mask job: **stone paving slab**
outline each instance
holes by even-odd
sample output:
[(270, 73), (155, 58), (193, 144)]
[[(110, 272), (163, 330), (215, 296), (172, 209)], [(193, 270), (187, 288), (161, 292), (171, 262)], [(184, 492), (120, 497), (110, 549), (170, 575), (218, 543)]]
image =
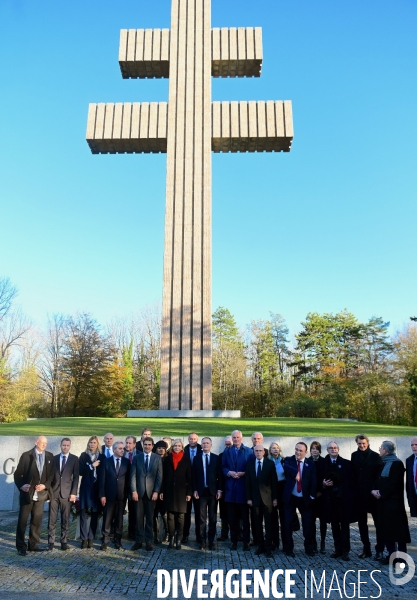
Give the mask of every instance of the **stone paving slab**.
[[(400, 597), (405, 600), (417, 597), (417, 577), (404, 586), (397, 586), (390, 583), (387, 566), (381, 566), (371, 559), (361, 561), (355, 557), (362, 549), (357, 528), (351, 527), (352, 558), (349, 563), (330, 559), (333, 546), (329, 527), (326, 542), (327, 553), (310, 558), (304, 554), (302, 536), (299, 531), (294, 535), (296, 559), (287, 558), (282, 552), (274, 552), (271, 559), (255, 556), (253, 546), (249, 552), (242, 552), (240, 543), (238, 552), (231, 551), (228, 542), (217, 543), (214, 551), (200, 552), (195, 542), (183, 546), (181, 551), (167, 549), (166, 543), (156, 547), (154, 552), (139, 551), (134, 553), (129, 550), (132, 544), (128, 539), (123, 540), (124, 550), (117, 551), (109, 546), (109, 551), (105, 553), (99, 550), (100, 542), (96, 540), (94, 550), (80, 550), (80, 541), (74, 541), (76, 523), (72, 522), (70, 530), (70, 549), (67, 553), (57, 549), (51, 552), (29, 554), (24, 558), (16, 554), (15, 542), (16, 513), (0, 513), (0, 600), (4, 598), (11, 600), (16, 596), (27, 598), (53, 600), (77, 599), (120, 596), (139, 596), (147, 600), (157, 600), (157, 570), (162, 569), (171, 572), (176, 569), (184, 569), (188, 578), (191, 569), (207, 569), (210, 573), (217, 568), (225, 572), (232, 569), (243, 570), (259, 569), (262, 574), (267, 568), (271, 573), (277, 569), (295, 569), (293, 590), (298, 598), (336, 598), (359, 597), (357, 590), (358, 570), (362, 570), (361, 579), (369, 582), (361, 587), (361, 597), (378, 597), (380, 590), (370, 579), (370, 572), (377, 569), (374, 577), (383, 590), (379, 597), (385, 600)], [(309, 574), (312, 569), (318, 581), (325, 570), (326, 591), (311, 595), (310, 588), (305, 592), (305, 571)], [(417, 519), (410, 519), (410, 527), (414, 543), (409, 548), (410, 554), (417, 563)], [(41, 543), (46, 543), (47, 516), (44, 517)], [(195, 585), (190, 596), (192, 600), (199, 598)], [(349, 570), (346, 579), (346, 593), (343, 588), (343, 575)], [(185, 596), (179, 586), (178, 600), (182, 600)], [(334, 579), (333, 591), (329, 591), (332, 575)], [(342, 593), (337, 592), (336, 577), (339, 582)], [(205, 586), (204, 591), (209, 594), (210, 588)], [(247, 590), (253, 594), (253, 586)], [(284, 587), (277, 588), (284, 592)], [(353, 587), (356, 582), (356, 593)]]

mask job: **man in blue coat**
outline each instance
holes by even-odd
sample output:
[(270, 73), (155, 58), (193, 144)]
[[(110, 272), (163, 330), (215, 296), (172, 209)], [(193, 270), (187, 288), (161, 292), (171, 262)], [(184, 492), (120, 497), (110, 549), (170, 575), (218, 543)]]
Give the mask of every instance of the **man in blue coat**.
[(295, 454), (284, 461), (284, 469), (286, 478), (283, 496), (285, 515), (285, 542), (284, 551), (288, 556), (295, 557), (292, 530), (292, 525), (296, 516), (296, 508), (301, 512), (305, 551), (308, 556), (314, 556), (312, 532), (312, 502), (315, 498), (317, 485), (316, 478), (316, 468), (314, 462), (310, 459), (306, 457), (307, 451), (307, 445), (303, 442), (298, 442), (295, 447)]
[(242, 440), (243, 437), (241, 431), (237, 430), (232, 432), (232, 439), (233, 445), (229, 448), (225, 448), (222, 459), (222, 468), (225, 479), (225, 500), (228, 510), (228, 516), (231, 535), (231, 550), (237, 550), (240, 520), (242, 520), (243, 530), (242, 534), (243, 540), (243, 550), (248, 552), (250, 537), (249, 512), (249, 507), (246, 500), (245, 479), (245, 475), (246, 467), (253, 454), (251, 449), (243, 445)]

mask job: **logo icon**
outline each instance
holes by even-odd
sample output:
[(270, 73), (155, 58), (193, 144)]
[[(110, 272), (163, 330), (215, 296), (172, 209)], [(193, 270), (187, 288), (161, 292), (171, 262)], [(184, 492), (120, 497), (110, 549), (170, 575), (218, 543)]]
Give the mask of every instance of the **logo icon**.
[(390, 554), (389, 565), (389, 576), (390, 582), (394, 585), (401, 586), (411, 581), (415, 573), (415, 562), (409, 554), (398, 551)]

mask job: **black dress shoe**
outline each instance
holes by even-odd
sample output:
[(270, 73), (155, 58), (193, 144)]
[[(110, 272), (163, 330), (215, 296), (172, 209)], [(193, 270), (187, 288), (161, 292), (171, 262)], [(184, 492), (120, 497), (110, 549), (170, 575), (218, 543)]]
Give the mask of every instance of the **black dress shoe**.
[(321, 542), (320, 547), (320, 552), (321, 554), (325, 554), (325, 542)]
[(228, 536), (225, 536), (221, 535), (221, 536), (217, 538), (217, 541), (221, 542), (226, 541), (228, 540)]
[(360, 554), (357, 556), (361, 559), (370, 558), (372, 557), (372, 551), (368, 550), (370, 551), (364, 551)]
[(27, 555), (27, 551), (24, 549), (18, 549), (17, 551), (18, 555), (22, 556), (26, 556)]
[(133, 544), (130, 550), (132, 551), (136, 551), (137, 550), (142, 549), (142, 542), (137, 542)]
[(256, 555), (260, 555), (264, 553), (265, 552), (263, 548), (259, 547), (258, 547), (256, 551), (253, 553)]
[(306, 551), (306, 555), (310, 557), (314, 557), (316, 553), (313, 551)]
[(100, 547), (100, 550), (105, 551), (109, 550), (108, 549), (108, 544), (104, 543), (102, 543)]
[(181, 543), (185, 543), (184, 544), (188, 542), (188, 536), (183, 536), (181, 540)]
[(48, 550), (50, 551), (54, 550), (54, 543), (50, 543), (48, 546)]
[(179, 541), (177, 541), (176, 546), (175, 545), (176, 550), (181, 550), (181, 542)]
[(85, 549), (88, 548), (88, 544), (87, 540), (82, 540), (81, 545), (81, 549)]
[(248, 543), (244, 543), (243, 546), (243, 551), (250, 551), (250, 548)]
[(69, 550), (69, 547), (67, 543), (62, 543), (61, 545), (61, 549), (62, 551), (66, 551)]
[(341, 558), (342, 558), (343, 561), (350, 561), (349, 553), (343, 553)]
[(211, 551), (215, 550), (214, 549), (214, 543), (209, 543), (208, 545), (208, 549)]
[(154, 549), (151, 543), (149, 542), (147, 543), (146, 544), (146, 551), (153, 551)]
[(123, 547), (122, 544), (120, 540), (116, 540), (118, 541), (115, 541), (115, 549), (119, 550), (124, 548)]
[(237, 549), (237, 543), (232, 543), (230, 547), (230, 548), (232, 551), (236, 551)]
[(293, 551), (289, 550), (287, 551), (285, 551), (285, 555), (292, 558), (295, 558), (295, 553)]
[(343, 555), (342, 554), (338, 552), (335, 552), (330, 555), (330, 558), (335, 559), (339, 558)]
[(265, 557), (270, 558), (272, 558), (273, 557), (272, 552), (268, 550), (268, 551), (265, 552)]
[(94, 546), (94, 540), (92, 539), (88, 539), (88, 548), (93, 548)]
[(206, 543), (204, 542), (202, 542), (199, 547), (200, 550), (205, 550), (206, 548)]

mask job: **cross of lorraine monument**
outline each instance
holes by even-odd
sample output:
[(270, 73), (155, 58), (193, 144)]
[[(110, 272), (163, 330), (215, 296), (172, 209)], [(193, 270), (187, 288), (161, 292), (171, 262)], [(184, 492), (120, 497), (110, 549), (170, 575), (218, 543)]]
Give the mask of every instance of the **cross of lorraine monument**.
[[(212, 411), (211, 298), (211, 152), (257, 152), (290, 151), (293, 136), (291, 101), (233, 102), (211, 102), (211, 77), (260, 77), (262, 63), (262, 28), (211, 28), (211, 0), (172, 0), (170, 29), (122, 30), (120, 37), (119, 62), (123, 78), (169, 78), (169, 103), (126, 103), (90, 104), (86, 137), (92, 153), (167, 153), (166, 201), (161, 366), (160, 411), (155, 411), (155, 416), (168, 409), (171, 416), (238, 416), (238, 411)], [(132, 416), (144, 416), (141, 411), (129, 411)]]

